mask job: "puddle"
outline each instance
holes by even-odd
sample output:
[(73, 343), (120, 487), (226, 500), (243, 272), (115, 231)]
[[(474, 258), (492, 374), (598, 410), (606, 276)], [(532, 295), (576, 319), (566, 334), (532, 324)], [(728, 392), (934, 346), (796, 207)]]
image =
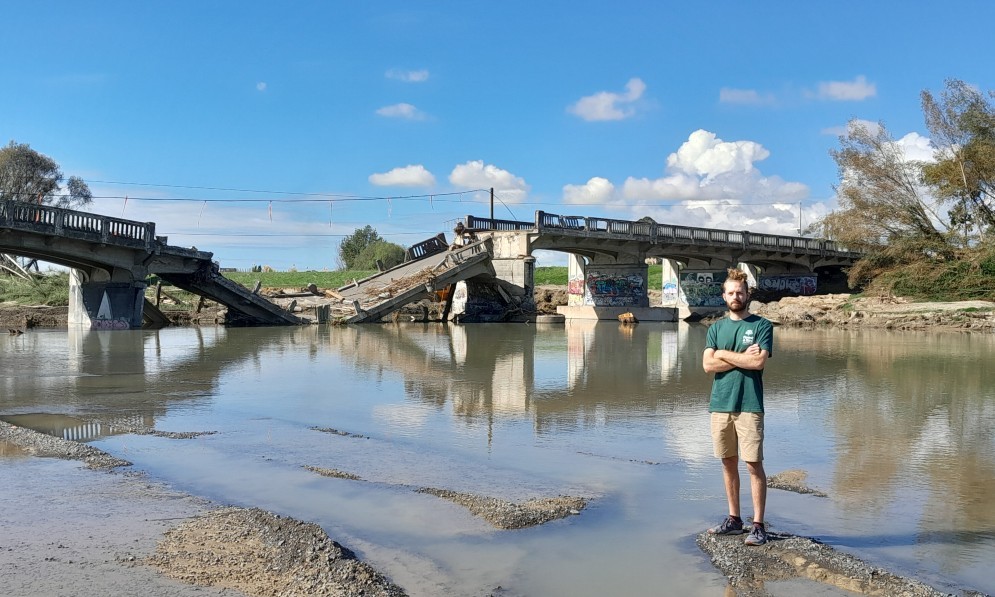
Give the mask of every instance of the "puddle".
[(11, 424), (63, 439), (81, 442), (93, 441), (109, 436), (127, 432), (123, 430), (117, 430), (113, 424), (109, 424), (98, 421), (87, 421), (66, 415), (39, 413), (32, 414), (8, 415), (0, 417), (4, 421)]

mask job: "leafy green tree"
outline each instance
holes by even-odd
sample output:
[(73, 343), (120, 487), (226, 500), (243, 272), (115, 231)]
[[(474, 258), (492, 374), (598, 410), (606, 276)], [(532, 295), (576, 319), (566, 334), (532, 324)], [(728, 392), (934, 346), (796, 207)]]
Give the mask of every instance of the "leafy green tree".
[(871, 128), (853, 120), (848, 126), (847, 133), (840, 137), (840, 149), (830, 152), (838, 167), (840, 181), (835, 187), (840, 208), (824, 218), (822, 224), (827, 235), (849, 246), (863, 250), (873, 250), (904, 238), (913, 238), (929, 243), (945, 243), (943, 233), (948, 227), (921, 183), (921, 164), (907, 159), (901, 148), (893, 139), (883, 124)]
[(866, 256), (849, 270), (850, 287), (861, 287), (885, 271), (926, 259), (951, 256), (952, 248), (948, 241), (949, 222), (939, 212), (935, 199), (922, 184), (922, 164), (909, 160), (882, 123), (872, 128), (851, 120), (846, 134), (840, 137), (840, 148), (830, 152), (838, 167), (840, 182), (835, 186), (839, 208), (822, 219), (819, 224), (824, 235), (843, 244), (849, 248), (865, 252)]
[(39, 153), (27, 145), (10, 141), (8, 145), (0, 148), (0, 199), (37, 203), (63, 208), (74, 208), (87, 205), (92, 202), (92, 194), (85, 182), (79, 177), (65, 178), (57, 163), (49, 157)]
[(991, 101), (995, 96), (990, 90), (986, 96), (961, 80), (950, 79), (938, 100), (928, 89), (921, 93), (922, 107), (933, 144), (937, 147), (935, 163), (923, 165), (923, 179), (937, 197), (950, 204), (949, 211), (952, 224), (961, 228), (964, 245), (974, 241), (973, 230), (982, 238), (987, 237), (995, 226), (995, 108)]
[(353, 268), (360, 270), (373, 270), (377, 269), (377, 261), (379, 260), (385, 268), (391, 268), (404, 262), (405, 249), (399, 245), (382, 240), (369, 244), (356, 258), (354, 262)]
[(339, 254), (339, 259), (340, 265), (347, 269), (354, 269), (356, 259), (363, 250), (373, 243), (384, 240), (371, 225), (366, 225), (365, 227), (356, 229), (353, 234), (346, 238), (340, 243)]

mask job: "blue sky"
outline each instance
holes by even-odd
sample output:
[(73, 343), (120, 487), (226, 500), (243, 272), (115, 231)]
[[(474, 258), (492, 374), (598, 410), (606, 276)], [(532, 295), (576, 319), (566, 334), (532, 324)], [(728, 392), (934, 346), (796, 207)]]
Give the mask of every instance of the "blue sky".
[[(918, 96), (923, 89), (940, 92), (946, 78), (959, 78), (984, 90), (995, 88), (990, 33), (995, 3), (985, 1), (701, 2), (510, 2), (58, 2), (7, 2), (3, 10), (5, 59), (0, 62), (0, 143), (15, 140), (57, 160), (66, 175), (82, 176), (96, 196), (91, 212), (153, 222), (172, 244), (212, 251), (223, 267), (335, 269), (340, 239), (369, 223), (388, 240), (407, 246), (444, 231), (467, 214), (488, 216), (488, 195), (475, 189), (496, 188), (495, 217), (532, 221), (536, 211), (628, 219), (650, 216), (660, 222), (790, 234), (813, 220), (833, 209), (837, 170), (829, 154), (849, 119), (880, 121), (914, 154), (930, 152)], [(545, 254), (538, 265), (563, 262)]]

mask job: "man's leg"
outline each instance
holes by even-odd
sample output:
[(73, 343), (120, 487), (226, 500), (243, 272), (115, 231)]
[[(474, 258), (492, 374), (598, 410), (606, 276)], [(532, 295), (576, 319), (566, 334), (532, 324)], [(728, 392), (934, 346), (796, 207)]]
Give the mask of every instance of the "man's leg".
[(722, 458), (723, 474), (728, 506), (729, 510), (729, 515), (740, 518), (740, 478), (738, 466), (738, 456), (729, 456), (731, 457)]
[(762, 461), (746, 463), (751, 479), (751, 489), (754, 511), (753, 523), (761, 523), (764, 521), (767, 489), (767, 479)]
[(728, 413), (711, 413), (711, 427), (714, 451), (715, 456), (722, 460), (724, 485), (726, 491), (729, 514), (720, 524), (707, 530), (712, 534), (740, 534), (744, 532), (743, 524), (740, 515), (740, 477), (738, 468), (739, 458), (737, 450), (738, 443), (736, 431), (732, 415)]

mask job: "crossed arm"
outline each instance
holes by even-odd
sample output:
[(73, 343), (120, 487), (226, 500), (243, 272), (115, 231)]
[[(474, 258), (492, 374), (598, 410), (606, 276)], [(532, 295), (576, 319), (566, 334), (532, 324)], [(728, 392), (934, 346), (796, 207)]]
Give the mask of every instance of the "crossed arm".
[(703, 367), (706, 372), (711, 373), (725, 372), (737, 368), (751, 370), (763, 370), (768, 356), (768, 351), (760, 348), (759, 344), (752, 344), (743, 353), (720, 349), (706, 348), (703, 355)]

